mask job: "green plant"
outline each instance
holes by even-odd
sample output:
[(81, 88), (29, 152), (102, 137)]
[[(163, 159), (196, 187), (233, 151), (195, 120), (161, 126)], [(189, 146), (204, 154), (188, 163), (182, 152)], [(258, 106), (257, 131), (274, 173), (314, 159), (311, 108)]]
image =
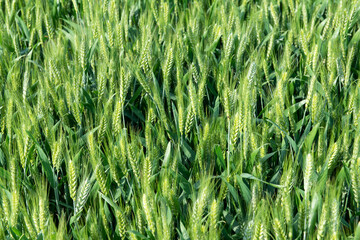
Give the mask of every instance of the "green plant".
[(359, 217), (360, 203), (359, 155), (360, 85), (359, 78), (360, 2), (356, 0), (319, 1), (276, 0), (185, 0), (181, 1), (87, 0), (58, 1), (0, 0), (0, 239), (360, 239)]

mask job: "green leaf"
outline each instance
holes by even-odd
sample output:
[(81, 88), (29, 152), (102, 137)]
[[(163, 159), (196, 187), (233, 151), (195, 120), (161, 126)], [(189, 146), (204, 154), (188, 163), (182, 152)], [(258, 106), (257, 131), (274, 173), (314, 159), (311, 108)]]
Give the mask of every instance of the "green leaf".
[(279, 185), (267, 182), (257, 178), (250, 174), (247, 173), (243, 173), (239, 176), (242, 178), (254, 180), (256, 180), (269, 185), (276, 188), (284, 188), (284, 186), (283, 185)]
[(171, 143), (169, 140), (164, 157), (163, 165), (166, 167), (168, 166), (170, 158), (171, 152)]
[(20, 236), (21, 238), (21, 231), (20, 231), (16, 228), (15, 227), (11, 227), (10, 230), (11, 234), (15, 239), (19, 239)]
[(226, 167), (225, 160), (224, 160), (222, 151), (220, 146), (218, 144), (215, 148), (215, 152), (217, 157), (216, 161), (217, 159), (217, 165), (221, 167), (220, 171), (221, 170), (224, 170)]
[(250, 159), (251, 165), (252, 167), (256, 159), (256, 157), (260, 150), (260, 147), (258, 148), (253, 151), (252, 152), (250, 156)]
[(295, 153), (297, 153), (298, 148), (296, 143), (287, 133), (287, 132), (282, 129), (275, 123), (271, 120), (267, 118), (265, 118), (265, 120), (271, 123), (275, 126), (281, 131), (284, 133), (289, 142)]
[(265, 157), (260, 158), (260, 160), (258, 160), (262, 163), (263, 163), (277, 153), (278, 152), (271, 152), (273, 153), (269, 153), (264, 156)]
[(141, 239), (148, 239), (148, 238), (137, 231), (133, 230), (128, 231), (126, 232), (132, 233), (136, 236), (140, 238)]
[(180, 228), (182, 235), (183, 239), (186, 240), (190, 240), (190, 237), (187, 231), (182, 222), (181, 220), (180, 222)]
[[(177, 174), (177, 179), (178, 177), (180, 187), (183, 189), (187, 196), (189, 196), (191, 194), (191, 190), (192, 188), (190, 183), (182, 176), (180, 175), (182, 174)], [(176, 174), (174, 173), (173, 173), (174, 175)]]
[(39, 233), (37, 237), (37, 240), (43, 240), (44, 238), (43, 237), (43, 233)]
[(217, 38), (212, 44), (205, 49), (205, 52), (213, 52), (216, 48), (219, 42), (219, 39), (221, 38)]
[(288, 117), (290, 115), (288, 114), (293, 114), (301, 107), (306, 104), (306, 100), (302, 100), (302, 101), (296, 103), (292, 105), (284, 111), (284, 115)]
[(16, 16), (15, 19), (23, 33), (25, 34), (27, 40), (28, 42), (30, 38), (30, 34), (28, 29), (26, 25), (22, 19), (18, 16)]
[(239, 203), (239, 196), (237, 190), (227, 181), (226, 180), (224, 177), (220, 177), (222, 178), (222, 182), (223, 180), (226, 184), (231, 194), (236, 202), (237, 203)]
[(311, 147), (312, 145), (317, 132), (320, 125), (320, 123), (316, 124), (315, 126), (307, 136), (306, 135), (305, 141), (305, 145), (306, 149), (312, 150), (311, 149)]
[(247, 204), (250, 204), (252, 196), (251, 198), (251, 192), (250, 190), (239, 175), (236, 175), (237, 183), (239, 184), (240, 188), (241, 195)]
[(28, 240), (28, 238), (24, 235), (22, 235), (19, 240)]
[(52, 188), (56, 188), (57, 186), (57, 179), (53, 170), (50, 164), (50, 162), (48, 158), (40, 146), (37, 145), (36, 147), (41, 161), (43, 167), (45, 171), (45, 174)]
[(188, 144), (184, 138), (181, 147), (186, 157), (191, 161), (193, 161), (195, 158), (195, 154), (196, 154), (193, 150)]
[(359, 221), (356, 227), (354, 239), (359, 240), (360, 240), (360, 223)]
[(145, 122), (145, 119), (141, 111), (134, 106), (135, 105), (130, 105), (131, 111), (133, 113), (142, 121)]
[(10, 177), (10, 173), (4, 169), (5, 168), (0, 167), (0, 174), (1, 178), (5, 179), (9, 179)]
[(100, 192), (98, 192), (101, 197), (110, 205), (115, 209), (119, 211), (121, 211), (120, 207), (115, 204), (112, 200), (99, 191)]

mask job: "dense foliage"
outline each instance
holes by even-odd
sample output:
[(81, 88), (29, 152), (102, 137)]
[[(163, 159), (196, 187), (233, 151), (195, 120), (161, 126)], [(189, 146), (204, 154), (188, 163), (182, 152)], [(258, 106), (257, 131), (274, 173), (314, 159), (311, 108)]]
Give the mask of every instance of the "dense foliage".
[(360, 239), (359, 217), (360, 213), (360, 83), (359, 78), (360, 2), (356, 0), (200, 0), (146, 1), (124, 0), (0, 0), (0, 239), (281, 239)]

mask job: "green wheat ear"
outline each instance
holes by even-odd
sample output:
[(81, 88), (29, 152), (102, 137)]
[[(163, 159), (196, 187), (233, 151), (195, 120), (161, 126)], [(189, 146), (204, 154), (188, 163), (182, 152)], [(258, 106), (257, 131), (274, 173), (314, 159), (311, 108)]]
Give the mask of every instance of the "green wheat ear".
[(68, 165), (69, 181), (69, 185), (70, 195), (73, 200), (76, 200), (77, 186), (77, 177), (75, 164), (73, 160), (69, 160)]

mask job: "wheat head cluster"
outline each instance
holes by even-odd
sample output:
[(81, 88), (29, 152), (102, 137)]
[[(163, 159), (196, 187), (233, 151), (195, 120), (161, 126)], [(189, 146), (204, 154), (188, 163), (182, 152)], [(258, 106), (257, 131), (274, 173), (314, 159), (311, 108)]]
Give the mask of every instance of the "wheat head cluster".
[(354, 0), (39, 0), (0, 0), (0, 239), (55, 239), (122, 239), (170, 240), (271, 239), (360, 239), (360, 23), (360, 0)]

